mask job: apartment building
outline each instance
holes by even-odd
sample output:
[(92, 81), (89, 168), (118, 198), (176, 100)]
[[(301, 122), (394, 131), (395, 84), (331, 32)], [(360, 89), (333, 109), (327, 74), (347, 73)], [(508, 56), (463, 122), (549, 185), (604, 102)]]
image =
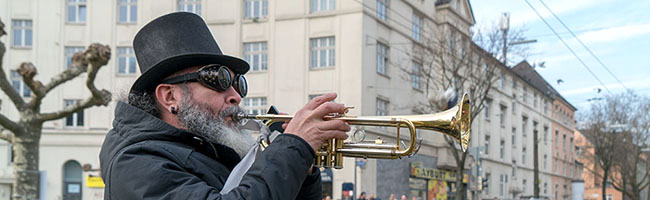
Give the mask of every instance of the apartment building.
[(574, 114), (577, 109), (565, 99), (546, 81), (538, 74), (530, 64), (526, 62), (522, 62), (511, 69), (528, 82), (541, 93), (551, 98), (544, 100), (543, 111), (547, 118), (550, 118), (550, 130), (548, 124), (544, 124), (543, 133), (544, 137), (542, 142), (552, 151), (543, 153), (543, 166), (550, 170), (545, 172), (551, 176), (551, 181), (548, 186), (548, 198), (556, 200), (563, 200), (570, 199), (572, 190), (571, 186), (573, 181), (581, 179), (582, 170), (582, 166), (578, 160), (574, 138), (575, 126), (575, 121)]
[[(38, 80), (48, 80), (64, 70), (69, 64), (71, 55), (95, 42), (110, 45), (113, 58), (98, 74), (96, 85), (112, 92), (117, 99), (126, 92), (139, 73), (132, 47), (132, 38), (139, 28), (156, 17), (175, 11), (194, 12), (204, 18), (224, 53), (244, 58), (252, 65), (247, 75), (250, 91), (241, 104), (249, 113), (263, 113), (269, 105), (274, 105), (284, 112), (293, 113), (313, 97), (328, 92), (336, 92), (340, 96), (334, 101), (357, 107), (348, 114), (355, 115), (385, 115), (414, 114), (410, 107), (425, 99), (418, 76), (406, 75), (401, 65), (418, 66), (408, 55), (409, 48), (428, 32), (423, 28), (424, 24), (455, 26), (462, 34), (467, 34), (474, 21), (468, 0), (441, 1), (425, 0), (309, 0), (250, 0), (232, 1), (210, 0), (127, 0), (105, 1), (88, 0), (42, 1), (31, 0), (21, 1), (0, 0), (0, 18), (5, 22), (8, 35), (0, 39), (8, 46), (4, 61), (4, 68), (14, 87), (27, 99), (32, 95), (14, 71), (22, 61), (32, 61), (39, 71)], [(115, 102), (106, 107), (94, 107), (62, 119), (45, 123), (41, 140), (40, 163), (42, 182), (41, 193), (48, 199), (101, 199), (103, 195), (102, 184), (97, 182), (98, 153), (105, 134), (110, 129)], [(354, 184), (356, 190), (377, 194), (384, 199), (388, 193), (416, 195), (427, 200), (427, 184), (434, 183), (444, 185), (451, 181), (443, 177), (411, 177), (411, 165), (449, 175), (453, 171), (437, 166), (452, 166), (454, 162), (440, 134), (426, 134), (418, 155), (393, 162), (397, 165), (390, 167), (370, 158), (363, 166), (355, 164), (355, 159), (345, 158), (343, 170), (325, 170), (323, 174), (324, 194), (338, 199), (345, 198), (344, 185)], [(68, 82), (52, 91), (43, 102), (43, 111), (59, 110), (89, 95), (81, 79)], [(2, 142), (0, 149), (0, 196), (9, 197), (12, 183), (11, 146)], [(394, 137), (394, 131), (387, 128), (366, 128), (370, 138), (381, 137), (389, 141)], [(11, 104), (3, 103), (1, 113), (13, 119), (18, 115)], [(396, 174), (394, 183), (377, 177), (381, 174)], [(453, 198), (452, 190), (439, 193)], [(411, 178), (416, 185), (409, 187)]]

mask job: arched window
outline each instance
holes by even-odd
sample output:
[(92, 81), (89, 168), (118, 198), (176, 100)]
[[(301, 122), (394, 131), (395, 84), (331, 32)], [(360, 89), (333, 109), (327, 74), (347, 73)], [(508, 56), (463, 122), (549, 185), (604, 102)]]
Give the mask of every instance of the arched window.
[(63, 190), (62, 194), (63, 200), (81, 200), (82, 192), (82, 168), (78, 161), (73, 160), (69, 160), (64, 164), (63, 169), (63, 179), (62, 190)]

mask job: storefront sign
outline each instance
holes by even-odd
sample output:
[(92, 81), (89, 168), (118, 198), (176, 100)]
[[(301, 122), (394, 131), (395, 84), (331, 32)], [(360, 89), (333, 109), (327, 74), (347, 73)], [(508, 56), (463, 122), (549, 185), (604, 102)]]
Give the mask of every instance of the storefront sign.
[(87, 176), (86, 179), (86, 186), (90, 188), (101, 188), (105, 187), (104, 183), (101, 177), (93, 176)]
[[(416, 162), (412, 163), (411, 164), (411, 171), (410, 175), (414, 177), (421, 178), (439, 180), (451, 181), (455, 181), (456, 173), (451, 171), (428, 168), (426, 168), (422, 167), (422, 163)], [(467, 183), (468, 179), (468, 175), (464, 173), (463, 178), (463, 183)]]

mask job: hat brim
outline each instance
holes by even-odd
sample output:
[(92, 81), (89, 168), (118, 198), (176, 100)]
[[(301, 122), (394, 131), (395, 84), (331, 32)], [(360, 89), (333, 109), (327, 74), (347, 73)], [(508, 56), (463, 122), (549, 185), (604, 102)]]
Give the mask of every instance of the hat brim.
[(245, 74), (250, 68), (248, 63), (242, 59), (226, 55), (208, 54), (187, 54), (185, 55), (178, 55), (164, 60), (155, 65), (138, 77), (130, 89), (130, 93), (141, 92), (150, 92), (164, 79), (168, 76), (183, 69), (199, 65), (214, 64), (218, 64), (225, 65), (237, 74)]

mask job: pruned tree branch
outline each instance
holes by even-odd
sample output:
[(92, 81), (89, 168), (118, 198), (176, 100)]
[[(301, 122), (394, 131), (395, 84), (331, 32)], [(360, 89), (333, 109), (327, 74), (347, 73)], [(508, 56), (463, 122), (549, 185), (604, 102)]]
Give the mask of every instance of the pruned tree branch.
[(44, 86), (45, 88), (45, 92), (48, 92), (57, 86), (74, 78), (87, 71), (88, 61), (86, 58), (87, 51), (78, 52), (73, 55), (71, 59), (71, 63), (69, 68), (62, 72), (58, 75), (50, 80), (50, 82)]
[[(0, 125), (9, 131), (14, 132), (18, 132), (20, 127), (18, 124), (9, 119), (5, 116), (1, 114), (0, 115)], [(0, 138), (0, 139), (4, 139), (5, 138)]]
[(11, 143), (13, 142), (14, 134), (9, 130), (3, 129), (5, 128), (0, 127), (0, 139), (4, 140)]
[[(76, 61), (79, 65), (74, 68), (82, 68), (88, 71), (88, 75), (86, 81), (86, 86), (93, 95), (80, 102), (56, 112), (40, 114), (37, 118), (41, 121), (55, 120), (90, 107), (101, 105), (106, 106), (111, 100), (111, 93), (106, 90), (98, 90), (94, 84), (97, 73), (102, 66), (106, 65), (110, 57), (111, 52), (108, 46), (94, 43), (96, 44), (91, 44), (84, 54), (77, 54), (80, 55), (84, 55), (84, 59), (82, 60), (77, 59)], [(67, 76), (62, 79), (68, 78)], [(72, 74), (68, 76), (74, 75)]]
[[(2, 42), (0, 42), (0, 84), (0, 88), (9, 98), (16, 107), (20, 110), (24, 109), (25, 103), (24, 101), (18, 92), (13, 88), (8, 79), (3, 68), (3, 62), (1, 62), (2, 61), (6, 51), (5, 44)], [(0, 20), (0, 37), (5, 34), (4, 30), (3, 29), (4, 26)]]

